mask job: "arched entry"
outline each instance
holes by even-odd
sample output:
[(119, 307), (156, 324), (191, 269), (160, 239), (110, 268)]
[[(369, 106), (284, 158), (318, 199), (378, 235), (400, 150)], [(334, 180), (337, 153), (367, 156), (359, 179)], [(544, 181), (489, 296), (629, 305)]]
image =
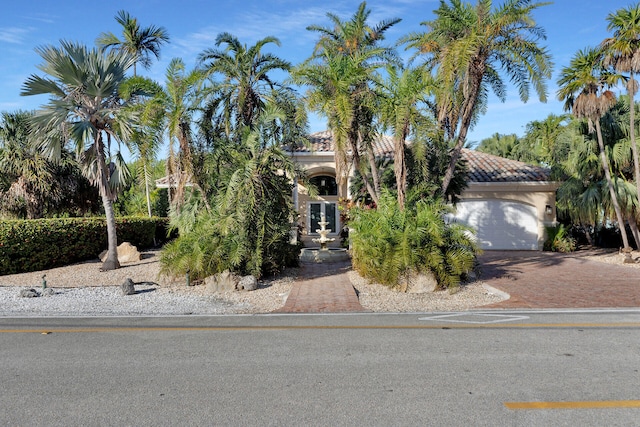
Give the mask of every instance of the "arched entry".
[(310, 178), (310, 182), (316, 186), (320, 200), (309, 200), (307, 203), (306, 215), (307, 219), (307, 234), (312, 235), (317, 235), (316, 230), (320, 229), (319, 223), (321, 220), (321, 215), (324, 214), (327, 222), (330, 223), (325, 227), (331, 230), (330, 235), (335, 235), (339, 233), (341, 227), (337, 199), (338, 189), (335, 177), (328, 175), (317, 175)]

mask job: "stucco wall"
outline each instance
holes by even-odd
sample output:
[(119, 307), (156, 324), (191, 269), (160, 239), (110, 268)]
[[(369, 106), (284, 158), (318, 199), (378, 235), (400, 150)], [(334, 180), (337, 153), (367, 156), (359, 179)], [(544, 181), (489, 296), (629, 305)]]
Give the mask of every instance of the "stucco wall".
[[(538, 219), (538, 248), (541, 250), (546, 239), (546, 226), (552, 226), (556, 224), (556, 213), (555, 209), (556, 191), (558, 187), (558, 183), (552, 182), (544, 182), (542, 183), (470, 183), (468, 187), (461, 196), (462, 200), (503, 200), (524, 203), (535, 207)], [(551, 214), (546, 213), (546, 206), (551, 206)]]

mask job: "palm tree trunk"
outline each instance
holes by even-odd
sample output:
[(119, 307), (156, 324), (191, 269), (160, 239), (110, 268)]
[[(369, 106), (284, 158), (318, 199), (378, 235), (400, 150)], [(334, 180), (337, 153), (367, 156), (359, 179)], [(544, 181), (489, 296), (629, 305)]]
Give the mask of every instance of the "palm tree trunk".
[(115, 218), (115, 214), (113, 208), (113, 202), (110, 189), (109, 184), (101, 134), (99, 133), (95, 136), (96, 158), (98, 165), (99, 180), (100, 178), (99, 188), (104, 207), (107, 226), (108, 246), (108, 250), (107, 257), (101, 268), (104, 271), (117, 269), (121, 266), (118, 259), (117, 246), (117, 240)]
[(469, 93), (465, 95), (466, 101), (463, 105), (462, 112), (462, 120), (455, 147), (452, 151), (449, 165), (445, 173), (441, 187), (442, 196), (445, 197), (446, 193), (455, 173), (456, 166), (461, 154), (461, 151), (466, 141), (466, 137), (473, 118), (473, 113), (478, 96), (479, 90), (481, 86), (484, 72), (484, 67), (474, 70), (476, 78), (469, 84)]
[(146, 203), (147, 201), (148, 215), (150, 219), (152, 217), (151, 204), (150, 198), (149, 183), (147, 168), (146, 162), (143, 166), (144, 168), (145, 183)]
[(406, 185), (407, 175), (405, 155), (404, 151), (406, 138), (409, 131), (409, 126), (406, 122), (400, 136), (396, 134), (394, 148), (394, 169), (396, 181), (397, 193), (397, 197), (400, 210), (404, 209), (406, 194)]
[[(635, 90), (634, 72), (630, 72), (630, 78), (628, 84), (628, 88), (630, 107), (630, 138), (633, 158), (637, 195), (637, 197), (640, 201), (640, 164), (635, 136), (635, 102), (634, 98)], [(640, 241), (635, 243), (640, 245)]]
[(623, 243), (624, 250), (629, 253), (630, 249), (623, 216), (612, 180), (603, 141), (599, 118), (595, 122), (597, 134), (597, 138), (600, 151), (600, 156), (603, 169), (614, 208)]
[(636, 246), (636, 248), (640, 248), (640, 231), (638, 228), (635, 217), (635, 212), (632, 212), (628, 219), (629, 226), (633, 235)]

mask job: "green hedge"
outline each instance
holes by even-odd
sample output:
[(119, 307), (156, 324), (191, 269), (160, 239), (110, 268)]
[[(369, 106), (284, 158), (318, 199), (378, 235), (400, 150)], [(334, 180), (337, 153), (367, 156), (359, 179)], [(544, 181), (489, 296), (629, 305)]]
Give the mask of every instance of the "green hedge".
[[(96, 258), (107, 246), (106, 220), (102, 218), (64, 218), (62, 219), (13, 220), (0, 221), (0, 275), (42, 270)], [(159, 241), (166, 240), (167, 218), (142, 218), (124, 217), (116, 219), (118, 242), (129, 242), (141, 249), (153, 247), (155, 237)]]

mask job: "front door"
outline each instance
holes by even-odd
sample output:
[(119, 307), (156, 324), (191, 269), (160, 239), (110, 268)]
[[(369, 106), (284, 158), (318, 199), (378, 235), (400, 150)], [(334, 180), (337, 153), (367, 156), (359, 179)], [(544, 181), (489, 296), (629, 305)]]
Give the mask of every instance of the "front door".
[(325, 228), (332, 231), (328, 234), (337, 234), (339, 231), (339, 218), (338, 214), (337, 203), (333, 202), (309, 202), (308, 209), (308, 234), (318, 235), (317, 230), (321, 228), (319, 224), (321, 220), (321, 214), (325, 214), (325, 219), (328, 223)]

